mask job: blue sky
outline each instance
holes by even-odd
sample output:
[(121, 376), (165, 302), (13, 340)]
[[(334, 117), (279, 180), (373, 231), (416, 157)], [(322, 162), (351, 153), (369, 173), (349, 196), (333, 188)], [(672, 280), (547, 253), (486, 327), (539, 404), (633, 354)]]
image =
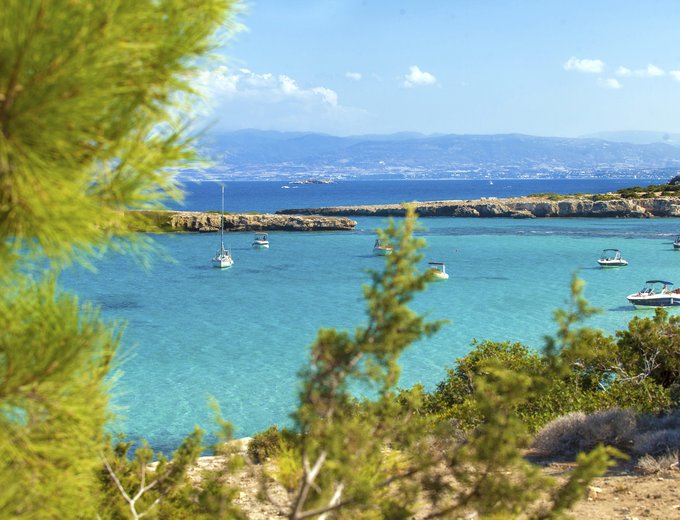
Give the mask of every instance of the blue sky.
[(521, 133), (550, 136), (577, 136), (600, 131), (635, 130), (680, 132), (680, 3), (674, 1), (578, 0), (566, 1), (414, 0), (248, 0), (239, 21), (245, 26), (220, 52), (226, 60), (201, 73), (200, 81), (208, 93), (213, 127), (228, 130), (247, 128), (296, 131), (315, 131), (338, 135), (415, 131), (425, 133)]

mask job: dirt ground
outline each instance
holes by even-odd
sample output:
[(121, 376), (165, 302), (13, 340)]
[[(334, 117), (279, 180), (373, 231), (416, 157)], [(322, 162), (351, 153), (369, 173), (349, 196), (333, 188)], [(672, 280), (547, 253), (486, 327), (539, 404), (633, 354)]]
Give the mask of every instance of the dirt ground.
[[(637, 520), (650, 519), (657, 520), (680, 519), (680, 471), (672, 471), (656, 475), (643, 475), (630, 466), (624, 466), (612, 469), (606, 476), (594, 480), (589, 489), (588, 497), (577, 503), (570, 513), (570, 517), (575, 519), (602, 520), (608, 519)], [(557, 476), (570, 470), (573, 465), (554, 463), (546, 466), (546, 473)]]
[[(618, 469), (604, 477), (596, 479), (590, 487), (588, 497), (580, 501), (567, 516), (574, 519), (601, 520), (663, 520), (680, 519), (680, 472), (676, 470), (677, 475), (653, 476), (638, 475), (634, 470)], [(257, 480), (246, 472), (231, 481), (243, 490), (236, 502), (247, 512), (249, 518), (253, 520), (265, 520), (285, 517), (284, 509), (256, 500)], [(557, 476), (571, 469), (572, 465), (560, 464), (552, 464), (546, 467), (546, 473)], [(278, 498), (285, 503), (285, 493), (280, 493)]]
[[(568, 516), (573, 519), (602, 520), (665, 520), (680, 519), (680, 472), (676, 469), (667, 471), (662, 474), (643, 475), (631, 464), (625, 464), (610, 470), (606, 476), (596, 479), (589, 488), (588, 496), (576, 504)], [(259, 489), (257, 472), (261, 471), (262, 466), (254, 466), (229, 477), (229, 483), (238, 487), (241, 491), (236, 502), (247, 514), (251, 520), (267, 520), (285, 517), (285, 505), (287, 496), (283, 489), (274, 490), (272, 498), (279, 506), (257, 499)], [(567, 475), (574, 466), (573, 463), (545, 462), (533, 461), (543, 466), (546, 474), (559, 478)], [(220, 457), (205, 457), (200, 459), (197, 470), (214, 467), (223, 463)], [(244, 452), (246, 442), (241, 446)], [(471, 520), (477, 517), (471, 516)]]

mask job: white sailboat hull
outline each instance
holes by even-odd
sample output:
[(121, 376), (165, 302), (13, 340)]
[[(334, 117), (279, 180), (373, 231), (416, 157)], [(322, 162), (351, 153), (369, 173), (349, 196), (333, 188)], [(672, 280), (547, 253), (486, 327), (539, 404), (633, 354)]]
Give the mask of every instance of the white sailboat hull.
[(224, 269), (224, 268), (228, 268), (233, 266), (233, 260), (230, 256), (226, 255), (220, 255), (213, 257), (212, 262), (213, 267)]

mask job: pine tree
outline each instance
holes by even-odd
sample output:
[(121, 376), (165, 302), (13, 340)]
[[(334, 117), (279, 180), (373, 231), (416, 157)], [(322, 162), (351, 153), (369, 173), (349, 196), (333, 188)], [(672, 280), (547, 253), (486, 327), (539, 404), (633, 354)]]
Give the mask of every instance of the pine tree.
[(95, 518), (98, 508), (98, 478), (105, 446), (105, 423), (110, 419), (107, 382), (121, 331), (103, 323), (95, 311), (59, 289), (55, 281), (58, 270), (72, 261), (91, 262), (93, 253), (112, 247), (140, 246), (141, 236), (132, 237), (122, 216), (125, 209), (155, 207), (168, 197), (180, 196), (171, 171), (194, 157), (184, 133), (188, 122), (185, 102), (192, 93), (191, 76), (202, 58), (215, 46), (215, 31), (228, 25), (235, 2), (231, 0), (4, 0), (0, 12), (0, 517), (51, 518)]

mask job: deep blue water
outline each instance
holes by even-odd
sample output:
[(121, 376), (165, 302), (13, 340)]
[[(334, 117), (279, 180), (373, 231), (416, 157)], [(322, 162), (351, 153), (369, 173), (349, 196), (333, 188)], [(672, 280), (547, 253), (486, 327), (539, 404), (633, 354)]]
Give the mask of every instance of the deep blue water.
[[(101, 307), (104, 318), (128, 323), (123, 340), (122, 375), (114, 390), (114, 404), (124, 413), (113, 428), (126, 432), (132, 439), (147, 438), (155, 449), (172, 450), (196, 423), (210, 430), (213, 424), (207, 398), (214, 395), (239, 436), (250, 435), (274, 423), (286, 424), (295, 406), (298, 370), (306, 363), (308, 349), (319, 327), (353, 328), (365, 319), (361, 285), (369, 281), (367, 269), (380, 269), (384, 260), (371, 254), (376, 229), (387, 224), (382, 218), (359, 218), (357, 229), (349, 232), (304, 233), (272, 232), (270, 250), (252, 250), (252, 233), (230, 233), (226, 239), (233, 249), (235, 267), (221, 271), (209, 266), (218, 241), (215, 234), (172, 234), (155, 236), (159, 250), (146, 271), (132, 258), (111, 253), (96, 263), (97, 272), (72, 267), (62, 275), (63, 284)], [(411, 347), (402, 359), (402, 387), (421, 382), (430, 389), (445, 376), (446, 369), (469, 350), (473, 339), (513, 340), (540, 348), (545, 334), (553, 333), (552, 311), (568, 301), (570, 277), (576, 272), (586, 281), (586, 298), (605, 311), (588, 323), (611, 333), (645, 311), (636, 311), (626, 302), (626, 295), (638, 290), (645, 279), (660, 278), (680, 283), (680, 252), (673, 251), (672, 237), (680, 232), (680, 221), (673, 219), (465, 219), (439, 218), (421, 220), (426, 245), (424, 261), (446, 261), (451, 279), (432, 285), (415, 299), (413, 307), (433, 318), (451, 321), (438, 334)], [(269, 183), (227, 183), (233, 208), (268, 210), (289, 206), (392, 201), (396, 198), (430, 198), (427, 193), (447, 193), (442, 198), (457, 197), (498, 196), (481, 190), (502, 188), (468, 181), (395, 182), (382, 186), (383, 182), (303, 186), (296, 190), (282, 190)], [(622, 185), (601, 183), (599, 190), (569, 181), (526, 182), (525, 192), (556, 191), (607, 191)], [(619, 270), (601, 270), (595, 262), (603, 248), (619, 248), (631, 265)], [(188, 196), (196, 210), (212, 207), (205, 201), (220, 198), (216, 185), (203, 183)], [(290, 191), (304, 193), (291, 204), (284, 203)], [(329, 195), (336, 189), (340, 200)], [(267, 190), (277, 193), (267, 200)]]
[[(566, 193), (602, 193), (636, 185), (645, 186), (652, 183), (659, 183), (663, 180), (599, 179), (540, 180), (496, 179), (490, 185), (488, 180), (438, 180), (416, 181), (395, 180), (369, 181), (340, 181), (334, 184), (293, 185), (282, 181), (265, 181), (259, 182), (225, 181), (226, 212), (244, 212), (248, 211), (271, 212), (282, 209), (339, 205), (352, 205), (398, 203), (409, 201), (421, 201), (463, 199), (475, 199), (481, 197), (511, 197), (543, 192)], [(184, 185), (187, 193), (183, 205), (173, 204), (172, 208), (196, 211), (219, 210), (220, 204), (218, 182), (189, 182)], [(287, 185), (290, 189), (281, 188)]]

